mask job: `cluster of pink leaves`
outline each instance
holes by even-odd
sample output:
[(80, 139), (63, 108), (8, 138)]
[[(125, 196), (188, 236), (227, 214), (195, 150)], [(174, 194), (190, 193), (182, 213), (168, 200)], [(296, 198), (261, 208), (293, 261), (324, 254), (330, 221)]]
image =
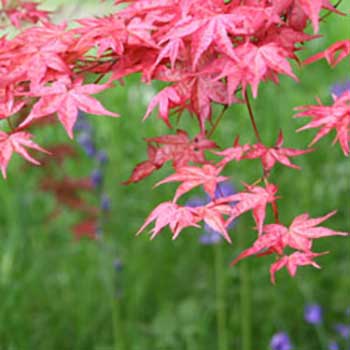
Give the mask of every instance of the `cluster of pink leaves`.
[[(79, 109), (92, 114), (114, 116), (118, 114), (106, 110), (92, 95), (101, 92), (132, 73), (141, 73), (143, 82), (161, 81), (167, 84), (151, 101), (145, 114), (145, 119), (158, 107), (159, 117), (171, 128), (173, 115), (179, 117), (186, 111), (198, 119), (200, 134), (191, 140), (186, 131), (178, 130), (176, 134), (165, 135), (148, 139), (148, 159), (137, 166), (126, 183), (138, 182), (171, 160), (175, 172), (157, 184), (180, 182), (173, 200), (159, 205), (149, 216), (139, 232), (155, 220), (152, 238), (168, 225), (175, 239), (185, 227), (197, 227), (203, 221), (222, 234), (227, 241), (232, 242), (226, 228), (230, 222), (246, 212), (252, 212), (258, 234), (253, 247), (243, 252), (234, 262), (251, 255), (275, 254), (277, 259), (271, 268), (272, 280), (276, 271), (285, 266), (293, 277), (298, 266), (307, 265), (319, 266), (312, 260), (320, 254), (311, 251), (313, 239), (328, 236), (346, 234), (321, 227), (315, 227), (334, 213), (313, 220), (306, 214), (299, 215), (288, 228), (279, 222), (277, 199), (278, 186), (269, 182), (269, 174), (277, 162), (292, 168), (299, 168), (288, 159), (311, 151), (283, 147), (283, 137), (281, 132), (275, 145), (270, 147), (263, 143), (253, 121), (258, 143), (241, 145), (237, 138), (231, 148), (215, 152), (217, 145), (209, 139), (216, 126), (212, 127), (213, 104), (220, 104), (226, 109), (230, 104), (245, 103), (250, 108), (248, 97), (249, 86), (253, 96), (257, 97), (260, 83), (266, 81), (278, 82), (280, 73), (297, 80), (290, 62), (295, 61), (300, 64), (297, 54), (304, 42), (317, 38), (322, 10), (339, 13), (329, 0), (135, 0), (125, 1), (117, 0), (116, 4), (126, 4), (109, 17), (79, 20), (79, 27), (69, 30), (65, 24), (55, 25), (46, 20), (46, 13), (41, 14), (43, 24), (24, 30), (11, 41), (4, 37), (0, 39), (0, 71), (3, 77), (0, 83), (0, 119), (8, 121), (9, 131), (0, 133), (0, 165), (4, 178), (11, 155), (15, 152), (34, 164), (38, 162), (27, 152), (26, 147), (39, 151), (45, 150), (32, 141), (33, 135), (26, 130), (36, 121), (56, 115), (71, 138)], [(333, 106), (302, 106), (297, 116), (309, 116), (313, 120), (300, 129), (321, 128), (313, 143), (335, 128), (338, 140), (345, 154), (349, 154), (349, 93), (334, 99)], [(217, 184), (228, 179), (221, 174), (228, 162), (261, 158), (264, 176), (252, 185), (246, 184), (243, 191), (228, 197), (215, 199), (214, 194)], [(209, 204), (192, 208), (178, 204), (178, 199), (199, 185), (213, 198)], [(344, 41), (309, 59), (308, 64), (323, 57), (334, 65), (350, 54), (350, 41)], [(273, 209), (275, 224), (264, 224), (268, 205)], [(208, 161), (205, 151), (210, 151), (223, 158), (219, 162)], [(96, 75), (95, 83), (86, 83), (87, 73)], [(315, 35), (306, 34), (306, 28), (310, 21)], [(296, 250), (288, 256), (284, 250), (288, 247)], [(108, 77), (107, 83), (99, 83), (104, 76)]]
[(49, 13), (50, 12), (38, 9), (38, 3), (33, 1), (1, 0), (2, 8), (0, 11), (3, 14), (7, 17), (11, 24), (18, 28), (20, 28), (23, 24), (28, 22), (31, 23), (45, 22), (49, 20)]

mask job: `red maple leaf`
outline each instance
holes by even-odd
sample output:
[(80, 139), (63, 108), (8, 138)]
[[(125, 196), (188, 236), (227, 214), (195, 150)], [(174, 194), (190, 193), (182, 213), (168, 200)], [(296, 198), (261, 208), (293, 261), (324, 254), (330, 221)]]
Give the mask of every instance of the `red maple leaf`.
[(300, 131), (312, 128), (321, 128), (312, 141), (311, 146), (334, 129), (336, 130), (336, 136), (333, 142), (334, 144), (337, 140), (339, 142), (344, 154), (348, 156), (350, 151), (349, 147), (350, 135), (350, 91), (346, 91), (339, 97), (334, 96), (334, 102), (332, 106), (326, 106), (320, 105), (316, 106), (310, 105), (297, 107), (296, 110), (302, 111), (295, 115), (295, 117), (299, 117), (310, 116), (313, 120), (296, 131)]
[(21, 131), (15, 131), (9, 134), (8, 134), (0, 130), (0, 168), (2, 172), (3, 177), (6, 178), (6, 170), (13, 153), (14, 152), (19, 154), (28, 161), (38, 166), (40, 163), (30, 155), (26, 149), (27, 148), (33, 149), (41, 152), (48, 153), (48, 151), (38, 145), (31, 140), (33, 135), (27, 132)]
[(181, 130), (177, 130), (176, 134), (163, 135), (159, 137), (147, 138), (146, 141), (148, 144), (148, 160), (140, 163), (136, 166), (128, 180), (123, 184), (128, 184), (139, 181), (148, 176), (156, 170), (160, 168), (168, 161), (172, 161), (174, 169), (186, 166), (191, 162), (198, 163), (205, 163), (206, 161), (204, 150), (218, 147), (213, 141), (209, 140), (201, 133), (190, 139), (186, 131)]
[(201, 168), (193, 166), (187, 166), (176, 169), (176, 173), (169, 176), (156, 184), (155, 187), (160, 185), (166, 183), (178, 181), (183, 183), (178, 187), (174, 197), (173, 202), (176, 202), (178, 198), (192, 189), (198, 186), (203, 185), (205, 192), (207, 192), (211, 198), (214, 198), (215, 191), (217, 184), (226, 180), (227, 180), (227, 177), (219, 176), (222, 168), (218, 168), (210, 164), (206, 164)]
[(78, 114), (79, 110), (92, 114), (113, 116), (114, 117), (118, 117), (118, 115), (105, 109), (100, 102), (90, 96), (89, 95), (101, 92), (106, 89), (107, 85), (88, 84), (84, 85), (82, 79), (79, 79), (73, 83), (68, 82), (67, 80), (57, 81), (49, 87), (44, 87), (39, 90), (38, 93), (41, 97), (39, 101), (34, 105), (32, 111), (20, 126), (22, 128), (27, 127), (32, 121), (49, 115), (56, 112), (60, 121), (66, 130), (70, 138), (73, 138), (73, 130)]
[(281, 131), (280, 133), (274, 147), (267, 147), (263, 144), (259, 143), (252, 145), (243, 158), (246, 159), (256, 159), (260, 157), (265, 174), (268, 174), (277, 162), (278, 162), (288, 167), (296, 169), (300, 169), (300, 167), (292, 163), (289, 159), (289, 157), (293, 157), (314, 151), (311, 149), (305, 150), (301, 150), (290, 148), (283, 148), (283, 135)]

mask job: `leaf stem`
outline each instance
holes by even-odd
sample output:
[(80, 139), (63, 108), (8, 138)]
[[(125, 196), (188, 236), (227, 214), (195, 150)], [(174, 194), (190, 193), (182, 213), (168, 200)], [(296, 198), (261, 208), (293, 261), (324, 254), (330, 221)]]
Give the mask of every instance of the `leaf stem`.
[(221, 120), (225, 113), (228, 108), (228, 105), (224, 105), (222, 110), (221, 112), (216, 119), (214, 124), (209, 132), (207, 136), (209, 139), (212, 136)]
[(255, 121), (254, 115), (249, 98), (247, 91), (245, 91), (244, 94), (244, 98), (247, 108), (250, 118), (251, 122), (256, 138), (259, 143), (262, 143), (260, 135)]

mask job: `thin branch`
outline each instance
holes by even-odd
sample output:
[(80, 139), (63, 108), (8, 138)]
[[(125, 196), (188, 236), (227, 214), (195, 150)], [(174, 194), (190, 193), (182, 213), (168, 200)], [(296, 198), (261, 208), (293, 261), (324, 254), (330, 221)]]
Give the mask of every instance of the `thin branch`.
[[(333, 13), (330, 9), (327, 13), (320, 18), (320, 22), (321, 22)], [(332, 6), (337, 9), (342, 2), (342, 0), (338, 0), (336, 4), (334, 5)]]
[(221, 120), (225, 113), (228, 108), (228, 105), (224, 105), (224, 106), (221, 112), (216, 119), (215, 122), (212, 127), (207, 136), (209, 139), (212, 136)]
[(244, 95), (244, 97), (248, 111), (252, 125), (256, 138), (259, 143), (262, 143), (260, 135), (255, 121), (254, 115), (250, 102), (248, 95), (247, 90), (245, 90)]

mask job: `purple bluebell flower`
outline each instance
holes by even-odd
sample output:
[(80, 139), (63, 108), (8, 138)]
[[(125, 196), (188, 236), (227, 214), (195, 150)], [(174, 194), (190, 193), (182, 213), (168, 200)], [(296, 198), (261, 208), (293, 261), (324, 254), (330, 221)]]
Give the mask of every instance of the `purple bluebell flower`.
[(123, 264), (121, 260), (119, 259), (115, 259), (113, 263), (114, 268), (117, 272), (121, 272), (123, 269)]
[(331, 93), (337, 97), (341, 96), (344, 92), (349, 91), (350, 91), (350, 80), (347, 80), (342, 82), (334, 84), (331, 88)]
[(304, 311), (304, 317), (305, 321), (313, 325), (318, 325), (322, 323), (323, 319), (323, 311), (321, 306), (317, 304), (308, 304), (310, 305), (306, 305)]
[(205, 231), (199, 238), (200, 243), (204, 245), (211, 245), (219, 243), (222, 239), (222, 237), (219, 232), (215, 231), (212, 227), (207, 224), (205, 224), (204, 229)]
[(328, 350), (338, 350), (340, 349), (338, 343), (335, 341), (330, 341), (328, 345)]
[(77, 120), (74, 126), (74, 131), (79, 132), (86, 132), (91, 133), (91, 126), (88, 121), (87, 118), (80, 115), (79, 115)]
[(344, 324), (338, 323), (340, 324), (336, 324), (334, 328), (336, 328), (335, 329), (341, 337), (345, 339), (349, 339), (350, 335), (350, 325)]
[(108, 157), (107, 153), (103, 150), (99, 150), (96, 155), (96, 158), (100, 165), (103, 165), (107, 163), (108, 161)]
[(287, 333), (283, 332), (278, 332), (280, 333), (276, 333), (272, 338), (270, 344), (271, 349), (274, 350), (290, 350), (292, 349), (292, 345), (289, 337)]
[(110, 211), (111, 207), (110, 200), (110, 196), (109, 198), (108, 194), (103, 194), (101, 198), (101, 204), (100, 204), (102, 211), (106, 212)]
[(101, 170), (99, 169), (94, 169), (91, 174), (90, 177), (92, 183), (95, 188), (96, 188), (102, 185), (103, 180), (103, 176)]
[(85, 132), (81, 132), (77, 137), (77, 140), (78, 142), (84, 150), (86, 154), (90, 157), (94, 157), (96, 153), (96, 148), (93, 141), (92, 142), (92, 137), (90, 133)]
[(216, 199), (220, 198), (227, 197), (236, 193), (235, 189), (232, 184), (228, 181), (226, 181), (219, 183), (216, 187), (215, 193), (215, 197)]

